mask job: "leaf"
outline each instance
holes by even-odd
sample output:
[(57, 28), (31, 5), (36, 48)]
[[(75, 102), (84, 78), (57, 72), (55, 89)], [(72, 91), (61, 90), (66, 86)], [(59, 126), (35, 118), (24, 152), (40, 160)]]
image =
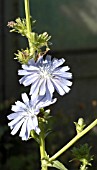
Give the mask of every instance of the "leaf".
[(67, 169), (62, 163), (57, 160), (53, 161), (47, 165), (50, 167), (53, 167), (58, 169), (61, 170), (67, 170)]

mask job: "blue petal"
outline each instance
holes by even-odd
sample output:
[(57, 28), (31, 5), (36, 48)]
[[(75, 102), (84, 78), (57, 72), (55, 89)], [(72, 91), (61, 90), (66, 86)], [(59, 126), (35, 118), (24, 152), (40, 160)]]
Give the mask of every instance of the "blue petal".
[(71, 86), (72, 84), (72, 82), (68, 80), (61, 78), (63, 79), (59, 80), (62, 85), (65, 86), (66, 85), (67, 86)]
[(53, 76), (58, 76), (63, 77), (69, 79), (73, 78), (72, 77), (72, 73), (68, 72), (64, 72), (60, 71), (59, 67), (58, 69), (53, 71)]
[(21, 115), (21, 112), (15, 112), (17, 113), (12, 113), (6, 117), (10, 120), (14, 119), (18, 116)]
[(27, 121), (28, 121), (26, 118), (21, 128), (21, 130), (19, 136), (24, 138), (24, 136), (27, 140), (28, 136), (26, 134), (27, 125)]
[(20, 84), (24, 84), (23, 83), (26, 79), (27, 76), (23, 76), (25, 77), (22, 77), (19, 81)]
[(43, 106), (43, 108), (52, 104), (56, 102), (56, 99), (53, 99), (52, 101), (51, 97), (49, 101), (46, 95), (42, 97), (39, 97), (40, 99), (36, 106), (36, 108), (42, 108)]
[(64, 95), (65, 93), (65, 92), (61, 86), (60, 87), (59, 81), (58, 81), (54, 79), (52, 79), (52, 81), (54, 85), (55, 88), (60, 95)]
[(49, 62), (51, 62), (51, 56), (50, 55), (46, 55), (46, 60)]
[(22, 99), (25, 104), (28, 105), (29, 105), (29, 99), (26, 93), (23, 93), (22, 95)]
[(71, 69), (67, 66), (64, 66), (60, 68), (61, 73), (62, 72), (65, 72)]
[(46, 90), (46, 79), (44, 80), (43, 78), (42, 82), (43, 81), (41, 85), (39, 90), (39, 94), (43, 96), (44, 94), (45, 96)]
[(37, 127), (39, 126), (35, 127), (35, 131), (39, 136), (40, 131), (39, 127)]
[(37, 67), (32, 65), (26, 66), (28, 65), (22, 65), (22, 68), (28, 72), (29, 73), (34, 71), (38, 71), (40, 69)]
[[(15, 106), (15, 105), (12, 106), (12, 110), (16, 112), (19, 107), (20, 111), (22, 110), (23, 111), (26, 108), (26, 105), (22, 102), (21, 101), (18, 101), (14, 103), (16, 104), (17, 109), (14, 107), (15, 109), (13, 109), (13, 106)], [(16, 109), (16, 110), (15, 109)]]
[(50, 80), (48, 77), (47, 82), (47, 86), (50, 94), (52, 97), (52, 95), (54, 91), (54, 87), (52, 81), (52, 77)]
[(38, 75), (36, 73), (35, 75), (31, 74), (30, 76), (29, 74), (23, 82), (23, 85), (26, 86), (27, 86), (33, 83), (38, 79)]
[(30, 73), (25, 70), (18, 70), (18, 75), (28, 75)]
[(12, 126), (20, 121), (23, 117), (24, 116), (19, 115), (21, 116), (19, 116), (11, 121), (12, 122), (8, 123), (8, 126)]
[(43, 63), (43, 56), (39, 56), (39, 57), (36, 63), (37, 67), (42, 61)]
[(28, 61), (28, 65), (32, 65), (35, 66), (35, 60), (33, 58)]
[(15, 126), (13, 130), (11, 132), (12, 135), (15, 135), (21, 126), (24, 121), (24, 119), (21, 119)]
[(55, 58), (52, 60), (53, 66), (54, 69), (58, 67), (64, 63), (65, 61), (65, 59), (63, 58), (58, 60), (58, 59)]
[(36, 116), (35, 115), (32, 119), (34, 127), (34, 130), (38, 125), (38, 120)]
[(30, 94), (30, 95), (34, 94), (32, 95), (36, 95), (40, 92), (39, 91), (42, 81), (42, 79), (37, 79), (37, 81), (36, 81), (31, 85)]

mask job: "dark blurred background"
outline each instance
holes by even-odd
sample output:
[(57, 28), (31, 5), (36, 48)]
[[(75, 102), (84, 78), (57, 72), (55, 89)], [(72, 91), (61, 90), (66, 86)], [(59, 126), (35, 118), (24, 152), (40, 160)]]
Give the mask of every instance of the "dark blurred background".
[[(51, 107), (51, 112), (53, 116), (50, 123), (53, 132), (47, 138), (47, 150), (50, 155), (54, 154), (54, 153), (71, 139), (75, 135), (75, 131), (74, 122), (78, 120), (78, 118), (83, 117), (87, 125), (93, 121), (97, 116), (97, 0), (54, 0), (30, 0), (31, 8), (31, 14), (33, 19), (37, 20), (35, 30), (39, 33), (46, 31), (52, 36), (51, 42), (52, 42), (51, 50), (50, 54), (54, 57), (62, 58), (63, 56), (66, 60), (66, 65), (69, 65), (73, 74), (73, 85), (69, 94), (67, 94), (63, 97), (61, 97), (57, 94), (55, 94), (58, 98), (57, 104), (56, 104)], [(14, 53), (19, 49), (24, 48), (28, 45), (25, 39), (19, 35), (15, 33), (9, 33), (7, 26), (8, 21), (14, 20), (18, 17), (25, 18), (24, 9), (24, 0), (0, 0), (0, 169), (7, 170), (31, 170), (40, 169), (39, 156), (39, 149), (38, 145), (34, 140), (30, 140), (26, 142), (22, 141), (18, 136), (11, 136), (9, 128), (7, 126), (8, 121), (6, 117), (10, 112), (11, 106), (14, 102), (16, 100), (20, 98), (20, 94), (26, 90), (22, 85), (20, 86), (18, 81), (20, 77), (17, 76), (17, 72), (21, 65), (14, 60)], [(92, 170), (97, 170), (97, 148), (96, 144), (97, 136), (97, 126), (73, 146), (78, 146), (81, 144), (87, 143), (92, 146), (91, 153), (94, 157), (93, 166), (88, 168)], [(71, 152), (72, 146), (68, 151), (59, 158), (67, 167), (70, 170), (77, 170), (79, 165), (79, 161), (68, 162), (73, 158)]]

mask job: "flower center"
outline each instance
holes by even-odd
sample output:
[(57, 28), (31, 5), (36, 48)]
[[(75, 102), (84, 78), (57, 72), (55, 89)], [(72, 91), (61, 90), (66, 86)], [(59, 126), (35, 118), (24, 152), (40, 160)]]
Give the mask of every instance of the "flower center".
[(39, 67), (40, 72), (40, 76), (43, 78), (51, 77), (52, 75), (52, 68), (51, 63), (45, 63), (45, 61), (42, 65), (42, 66)]
[(34, 109), (32, 108), (27, 108), (27, 111), (26, 109), (28, 116), (34, 117)]
[(46, 70), (42, 70), (41, 68), (40, 76), (43, 78), (47, 78), (49, 76), (49, 72)]

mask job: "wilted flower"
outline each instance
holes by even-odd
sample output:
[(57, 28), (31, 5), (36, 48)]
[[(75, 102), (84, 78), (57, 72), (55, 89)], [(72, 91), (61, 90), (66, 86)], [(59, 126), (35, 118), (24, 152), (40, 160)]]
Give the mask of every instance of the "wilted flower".
[(14, 21), (10, 21), (11, 22), (8, 22), (7, 26), (10, 28), (12, 28), (17, 25), (16, 24)]
[(69, 92), (70, 88), (68, 87), (72, 85), (72, 82), (68, 80), (72, 78), (72, 74), (70, 72), (66, 72), (70, 69), (69, 68), (68, 66), (59, 67), (66, 61), (62, 58), (63, 59), (59, 59), (53, 58), (51, 61), (51, 56), (49, 55), (48, 54), (44, 60), (43, 56), (40, 56), (38, 60), (35, 63), (34, 59), (29, 60), (29, 61), (27, 65), (22, 65), (22, 67), (23, 69), (18, 71), (18, 72), (19, 75), (23, 75), (23, 77), (19, 80), (20, 84), (24, 84), (22, 85), (27, 86), (31, 85), (30, 94), (31, 96), (34, 92), (34, 94), (37, 94), (41, 96), (45, 95), (46, 93), (50, 96), (48, 97), (52, 97), (53, 93), (55, 90), (55, 88), (60, 95), (64, 95), (64, 94)]
[(22, 139), (23, 140), (28, 140), (28, 139), (30, 135), (30, 131), (33, 130), (39, 135), (40, 131), (40, 129), (38, 125), (38, 118), (37, 116), (40, 110), (40, 108), (43, 108), (47, 106), (56, 102), (56, 99), (50, 100), (52, 101), (47, 100), (47, 97), (46, 96), (42, 97), (40, 96), (36, 96), (36, 97), (32, 95), (30, 101), (26, 93), (24, 93), (23, 92), (22, 97), (23, 102), (19, 101), (15, 102), (15, 105), (12, 105), (12, 109), (11, 110), (15, 113), (12, 113), (6, 117), (10, 120), (12, 121), (7, 125), (12, 129), (11, 134), (14, 135), (17, 133), (21, 126), (21, 130), (19, 135)]

